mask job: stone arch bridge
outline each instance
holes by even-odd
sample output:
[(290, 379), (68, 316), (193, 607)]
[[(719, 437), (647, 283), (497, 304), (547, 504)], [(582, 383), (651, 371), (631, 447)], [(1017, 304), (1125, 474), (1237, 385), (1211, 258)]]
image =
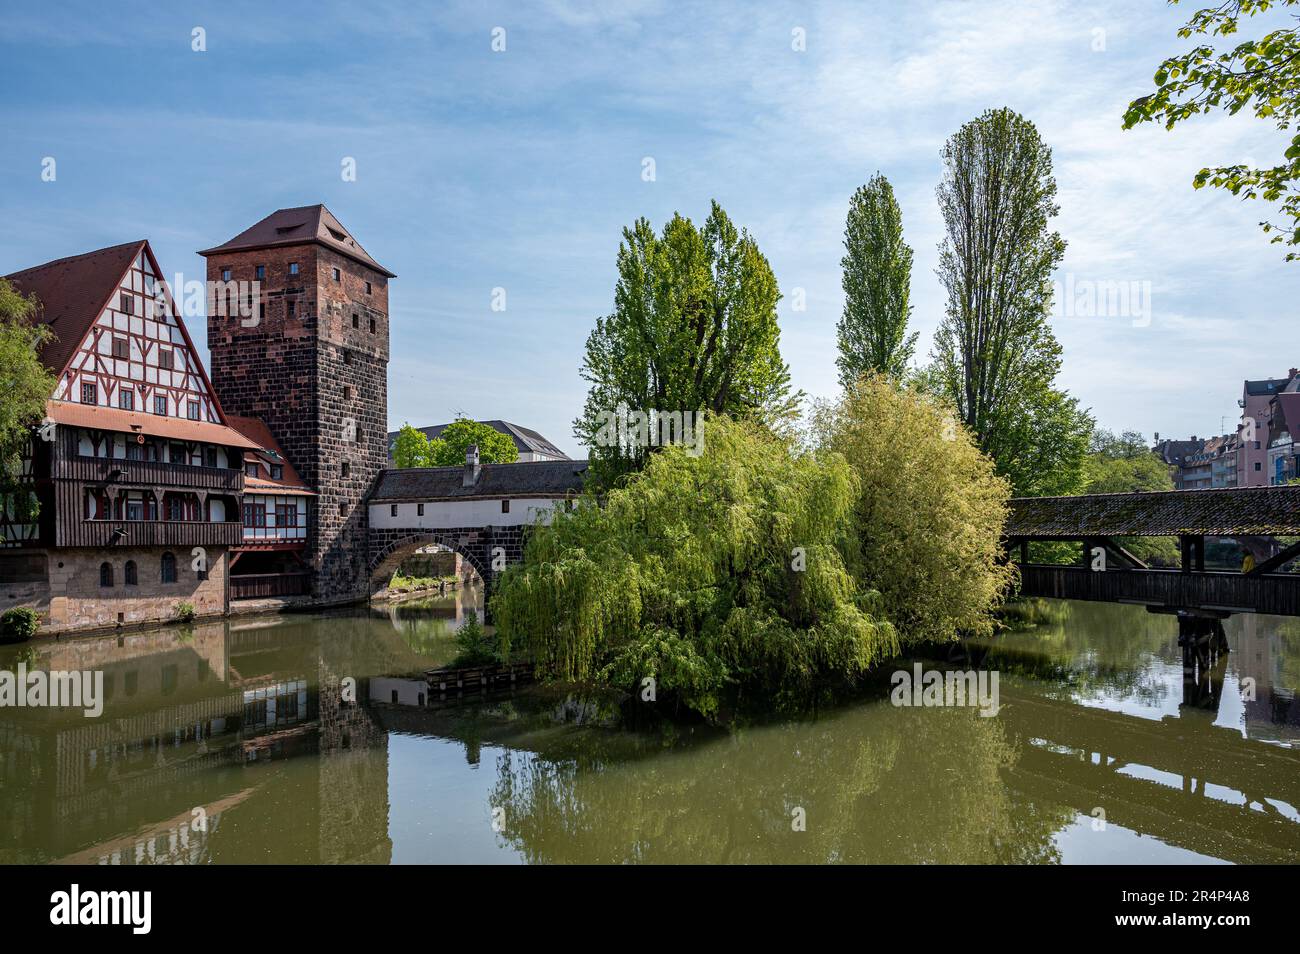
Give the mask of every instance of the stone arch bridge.
[(479, 464), (473, 451), (463, 467), (393, 469), (382, 471), (368, 500), (368, 570), (371, 595), (383, 591), (397, 567), (419, 548), (435, 543), (458, 553), (472, 565), (484, 582), (486, 600), (502, 568), (520, 561), (527, 533), (538, 521), (546, 522), (556, 507), (570, 507), (582, 489), (588, 462), (571, 460), (504, 464)]

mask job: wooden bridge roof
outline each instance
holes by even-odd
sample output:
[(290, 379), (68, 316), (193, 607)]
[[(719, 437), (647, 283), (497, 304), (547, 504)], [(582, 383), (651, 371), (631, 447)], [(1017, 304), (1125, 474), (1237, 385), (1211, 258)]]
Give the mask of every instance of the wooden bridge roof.
[(1216, 536), (1300, 534), (1300, 486), (1236, 488), (1013, 499), (1005, 535), (1014, 538), (1072, 538), (1140, 535), (1147, 536), (1205, 535)]

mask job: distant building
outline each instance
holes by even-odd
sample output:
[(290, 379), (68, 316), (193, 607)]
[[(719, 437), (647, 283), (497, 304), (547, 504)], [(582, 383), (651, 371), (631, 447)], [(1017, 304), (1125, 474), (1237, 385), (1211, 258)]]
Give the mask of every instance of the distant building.
[(1285, 484), (1300, 476), (1300, 402), (1300, 376), (1293, 376), (1286, 386), (1274, 396), (1270, 404), (1266, 431), (1267, 447), (1266, 470), (1269, 484), (1276, 485)]
[(1168, 467), (1175, 489), (1190, 489), (1185, 485), (1184, 470), (1191, 457), (1203, 447), (1203, 442), (1194, 435), (1188, 440), (1174, 440), (1168, 439), (1161, 441), (1157, 432), (1155, 446), (1153, 451)]
[[(489, 420), (476, 422), (488, 426), (512, 439), (518, 452), (518, 462), (562, 461), (571, 459), (547, 439), (534, 430), (500, 420)], [(416, 428), (431, 440), (438, 438), (449, 424), (441, 424), (428, 427)], [(392, 462), (398, 431), (392, 431), (387, 434), (389, 462)]]
[(1239, 440), (1236, 433), (1203, 439), (1194, 436), (1188, 440), (1157, 440), (1154, 451), (1169, 468), (1176, 490), (1196, 490), (1236, 486), (1237, 472), (1236, 462)]
[(1297, 378), (1297, 369), (1292, 368), (1285, 379), (1245, 380), (1243, 387), (1243, 397), (1237, 402), (1242, 411), (1242, 419), (1238, 427), (1239, 443), (1237, 453), (1237, 485), (1242, 487), (1253, 486), (1265, 486), (1270, 484), (1268, 438), (1269, 421), (1273, 398)]

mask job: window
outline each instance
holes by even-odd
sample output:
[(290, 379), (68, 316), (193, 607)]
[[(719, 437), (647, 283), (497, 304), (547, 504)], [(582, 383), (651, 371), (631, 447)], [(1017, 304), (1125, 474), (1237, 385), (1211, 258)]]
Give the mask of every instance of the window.
[(125, 563), (124, 572), (124, 585), (129, 586), (133, 586), (138, 585), (138, 581), (137, 566), (135, 561), (129, 560)]
[(193, 400), (189, 400), (187, 406), (187, 413), (188, 419), (197, 421), (200, 420), (200, 402)]
[(129, 359), (130, 355), (130, 351), (128, 339), (124, 337), (114, 336), (112, 343), (112, 353), (115, 358)]
[(357, 313), (353, 313), (351, 317), (352, 317), (352, 327), (355, 329), (359, 329), (359, 316)]
[(340, 271), (338, 267), (332, 267), (331, 272), (332, 278), (334, 282), (339, 282), (341, 278)]
[(158, 364), (160, 368), (169, 370), (174, 367), (174, 352), (170, 347), (165, 347), (160, 350), (158, 357)]
[(140, 461), (145, 460), (145, 446), (135, 441), (128, 441), (126, 445), (126, 460)]
[(143, 521), (145, 518), (145, 503), (143, 497), (128, 497), (125, 501), (125, 519), (129, 521)]
[(95, 384), (89, 383), (83, 383), (81, 386), (81, 403), (88, 404), (97, 404), (97, 388)]
[(345, 349), (342, 354), (343, 362), (344, 365), (352, 365), (352, 357), (351, 352)]
[(1254, 462), (1254, 471), (1258, 472), (1261, 471), (1261, 462)]
[(346, 384), (343, 389), (343, 397), (345, 401), (352, 401), (353, 391), (352, 386)]
[(213, 446), (207, 446), (204, 450), (204, 457), (205, 467), (214, 468), (218, 466), (217, 449)]
[(252, 503), (246, 502), (244, 505), (243, 524), (247, 527), (266, 527), (266, 507), (264, 503)]
[(417, 516), (424, 516), (424, 508), (425, 506), (422, 502), (417, 505)]
[(398, 513), (398, 505), (392, 504), (390, 507), (390, 517), (397, 517)]
[(259, 465), (255, 462), (245, 462), (245, 473), (247, 477), (256, 478), (259, 476)]
[(169, 462), (177, 464), (188, 464), (188, 456), (184, 444), (172, 443), (169, 447)]
[(265, 280), (266, 274), (266, 265), (257, 265), (255, 269), (255, 276), (258, 281)]
[(365, 294), (370, 295), (372, 291), (372, 287), (371, 282), (367, 281), (365, 283)]
[(220, 273), (222, 281), (227, 282), (231, 280), (231, 268), (223, 268)]
[(119, 389), (119, 408), (133, 412), (134, 408), (134, 392), (129, 388), (124, 386)]
[(156, 395), (154, 401), (154, 414), (161, 416), (167, 416), (168, 412), (168, 398), (164, 395)]
[(176, 559), (173, 553), (169, 552), (164, 552), (161, 557), (160, 574), (161, 582), (165, 584), (170, 583), (175, 583), (177, 578), (177, 568)]
[(372, 334), (376, 332), (376, 321), (372, 316), (369, 320), (369, 332)]
[(347, 512), (347, 506), (346, 502), (340, 501), (338, 505), (338, 512), (340, 516), (346, 516)]
[(288, 317), (295, 317), (296, 311), (296, 302), (293, 300), (286, 300), (286, 312)]
[(510, 513), (510, 499), (503, 499), (501, 502), (501, 513)]
[(113, 587), (113, 569), (111, 564), (107, 562), (102, 562), (100, 568), (100, 587), (109, 588)]
[(297, 526), (297, 506), (291, 503), (289, 504), (276, 504), (275, 509), (275, 519), (277, 527), (285, 527), (292, 528)]
[(125, 292), (121, 292), (119, 298), (119, 310), (128, 315), (134, 314), (133, 301), (133, 296)]
[(283, 465), (277, 464), (271, 464), (270, 469), (271, 479), (275, 480), (279, 480), (283, 478)]
[(296, 262), (290, 262), (288, 268), (290, 275), (297, 275), (299, 272), (299, 264)]
[(341, 476), (344, 478), (348, 478), (350, 475), (350, 462), (343, 462), (341, 465)]
[(266, 305), (264, 301), (259, 301), (258, 306), (258, 316), (259, 320), (265, 319), (266, 315)]

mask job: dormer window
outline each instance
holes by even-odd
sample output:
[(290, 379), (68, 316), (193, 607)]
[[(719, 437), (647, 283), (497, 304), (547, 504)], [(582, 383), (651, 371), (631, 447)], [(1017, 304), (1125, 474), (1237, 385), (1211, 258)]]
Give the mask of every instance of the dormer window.
[(279, 480), (283, 478), (283, 466), (278, 464), (270, 464), (270, 470), (271, 478), (274, 480)]
[(255, 462), (245, 462), (245, 471), (246, 477), (253, 478), (259, 478), (259, 464)]

